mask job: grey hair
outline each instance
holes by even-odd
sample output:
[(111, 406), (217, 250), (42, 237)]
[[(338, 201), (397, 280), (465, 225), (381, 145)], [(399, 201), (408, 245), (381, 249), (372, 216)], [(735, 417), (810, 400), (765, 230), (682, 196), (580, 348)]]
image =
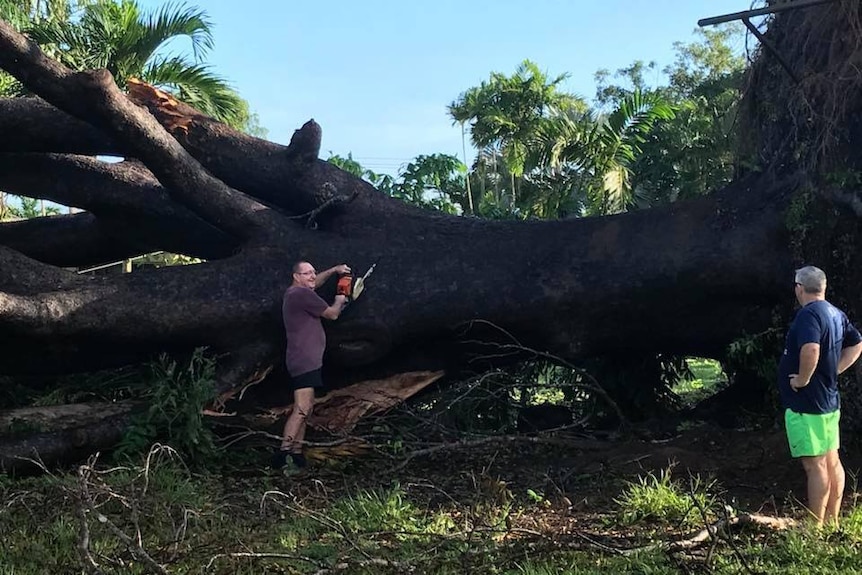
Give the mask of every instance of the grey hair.
[(795, 275), (795, 282), (801, 285), (806, 293), (813, 294), (820, 294), (826, 291), (826, 275), (822, 270), (814, 266), (807, 266), (796, 270)]

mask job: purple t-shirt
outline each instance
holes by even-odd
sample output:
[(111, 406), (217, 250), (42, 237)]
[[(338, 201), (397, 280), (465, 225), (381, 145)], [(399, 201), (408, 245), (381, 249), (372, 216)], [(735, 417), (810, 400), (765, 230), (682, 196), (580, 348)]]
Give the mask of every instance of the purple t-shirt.
[(321, 314), (330, 306), (312, 290), (308, 288), (299, 286), (291, 286), (284, 293), (282, 313), (287, 338), (286, 357), (286, 366), (291, 376), (298, 376), (321, 368), (326, 342), (325, 334), (321, 321)]

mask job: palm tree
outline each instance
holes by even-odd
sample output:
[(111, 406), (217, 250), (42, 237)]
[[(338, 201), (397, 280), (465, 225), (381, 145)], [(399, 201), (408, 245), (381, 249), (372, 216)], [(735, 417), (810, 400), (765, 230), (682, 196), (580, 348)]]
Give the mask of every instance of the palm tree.
[[(533, 166), (528, 165), (528, 143), (534, 136), (543, 119), (553, 110), (565, 110), (585, 106), (579, 98), (559, 91), (560, 84), (568, 77), (564, 74), (551, 79), (531, 61), (525, 59), (511, 76), (493, 72), (489, 79), (461, 94), (458, 99), (449, 105), (449, 112), (454, 121), (463, 125), (469, 123), (471, 140), (476, 148), (496, 150), (502, 158), (510, 178), (510, 210), (516, 210), (518, 197), (516, 179), (522, 178), (525, 172)], [(496, 192), (499, 198), (499, 186)]]
[[(600, 115), (570, 111), (556, 114), (544, 120), (531, 144), (536, 155), (532, 162), (547, 167), (544, 176), (558, 179), (569, 184), (576, 180), (586, 197), (586, 214), (604, 215), (623, 211), (634, 202), (635, 194), (631, 184), (631, 167), (641, 152), (641, 146), (657, 122), (674, 118), (674, 108), (656, 92), (645, 93), (637, 90), (621, 100), (617, 108), (607, 115)], [(557, 187), (565, 193), (572, 193), (571, 184)], [(583, 202), (583, 197), (576, 200)]]
[[(170, 3), (155, 11), (144, 13), (135, 0), (95, 0), (85, 4), (79, 18), (35, 19), (28, 30), (31, 37), (67, 66), (77, 70), (104, 68), (110, 71), (121, 88), (131, 78), (138, 78), (171, 92), (180, 99), (209, 115), (235, 127), (243, 128), (250, 118), (248, 106), (224, 79), (212, 73), (202, 61), (213, 45), (211, 23), (203, 10)], [(169, 41), (180, 36), (191, 40), (192, 58), (165, 55), (159, 52)]]
[[(27, 29), (34, 21), (51, 21), (60, 20), (65, 21), (71, 18), (75, 8), (70, 0), (0, 0), (0, 18), (19, 30)], [(0, 97), (15, 97), (23, 95), (27, 92), (17, 79), (5, 72), (0, 71)], [(76, 4), (80, 4), (86, 0), (78, 0)]]

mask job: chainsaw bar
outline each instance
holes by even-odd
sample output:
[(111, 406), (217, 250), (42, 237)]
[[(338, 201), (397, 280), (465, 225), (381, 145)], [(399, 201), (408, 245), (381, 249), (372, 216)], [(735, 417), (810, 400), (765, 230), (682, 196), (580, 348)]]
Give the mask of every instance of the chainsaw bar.
[(358, 278), (354, 284), (352, 292), (352, 300), (358, 298), (360, 294), (364, 291), (364, 287), (365, 281), (371, 274), (374, 270), (377, 264), (375, 263), (370, 267), (362, 277)]

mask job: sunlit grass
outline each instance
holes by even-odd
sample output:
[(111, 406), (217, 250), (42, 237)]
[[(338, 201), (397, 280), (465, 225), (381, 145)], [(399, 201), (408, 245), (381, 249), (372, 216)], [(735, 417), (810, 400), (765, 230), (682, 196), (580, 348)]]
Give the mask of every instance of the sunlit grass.
[(684, 489), (681, 483), (672, 478), (672, 466), (657, 473), (651, 472), (628, 484), (619, 498), (615, 500), (619, 507), (617, 518), (622, 525), (632, 525), (638, 523), (684, 524), (693, 525), (702, 521), (702, 511), (707, 512), (712, 501), (708, 491), (710, 485), (705, 484), (700, 478), (690, 478), (688, 490)]
[(720, 363), (714, 360), (701, 358), (687, 358), (686, 363), (692, 374), (692, 378), (680, 382), (673, 386), (672, 391), (679, 396), (685, 405), (691, 406), (709, 397), (714, 394), (727, 384), (727, 376), (723, 371)]

